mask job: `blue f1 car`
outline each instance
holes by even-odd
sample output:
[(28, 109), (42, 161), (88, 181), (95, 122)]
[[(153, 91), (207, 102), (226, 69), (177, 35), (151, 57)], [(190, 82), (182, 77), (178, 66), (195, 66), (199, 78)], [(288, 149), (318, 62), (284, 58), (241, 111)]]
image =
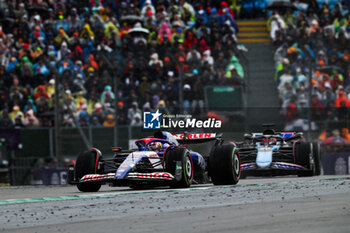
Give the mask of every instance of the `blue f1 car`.
[(295, 174), (299, 176), (307, 176), (320, 175), (321, 171), (320, 151), (320, 147), (318, 143), (312, 143), (303, 141), (303, 133), (287, 132), (283, 132), (277, 133), (271, 128), (272, 124), (265, 124), (266, 130), (261, 133), (244, 134), (244, 142), (238, 143), (237, 144), (241, 160), (241, 168), (243, 176), (251, 175), (255, 176), (274, 175), (284, 175)]
[[(68, 183), (72, 184), (76, 184), (79, 190), (85, 192), (95, 192), (99, 190), (102, 184), (108, 183), (112, 186), (128, 186), (133, 188), (145, 186), (161, 186), (168, 185), (172, 187), (184, 188), (189, 187), (194, 179), (204, 174), (208, 174), (215, 185), (226, 184), (235, 184), (239, 181), (240, 173), (240, 159), (237, 148), (233, 144), (224, 145), (220, 135), (213, 133), (187, 134), (171, 134), (168, 132), (156, 132), (153, 137), (140, 139), (135, 142), (138, 150), (124, 151), (119, 148), (111, 148), (115, 155), (111, 158), (103, 158), (101, 153), (97, 148), (92, 148), (91, 151), (82, 152), (78, 157), (76, 161), (75, 167), (70, 167), (68, 173)], [(188, 144), (208, 142), (215, 140), (215, 144), (209, 154), (205, 156), (189, 149), (184, 145)]]

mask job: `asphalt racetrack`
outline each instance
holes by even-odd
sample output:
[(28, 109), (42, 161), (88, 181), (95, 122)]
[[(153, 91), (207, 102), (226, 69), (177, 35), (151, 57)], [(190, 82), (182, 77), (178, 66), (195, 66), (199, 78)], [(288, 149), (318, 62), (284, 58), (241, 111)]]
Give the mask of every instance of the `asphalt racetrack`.
[(259, 179), (248, 179), (240, 180), (239, 184), (235, 186), (194, 185), (189, 189), (174, 189), (162, 188), (143, 190), (132, 190), (128, 188), (120, 188), (104, 186), (99, 193), (81, 193), (73, 186), (50, 186), (0, 187), (0, 232), (41, 232), (45, 233), (50, 232), (106, 233), (111, 232), (201, 232), (299, 232), (350, 232), (350, 176), (321, 176), (317, 177), (300, 178), (294, 177)]

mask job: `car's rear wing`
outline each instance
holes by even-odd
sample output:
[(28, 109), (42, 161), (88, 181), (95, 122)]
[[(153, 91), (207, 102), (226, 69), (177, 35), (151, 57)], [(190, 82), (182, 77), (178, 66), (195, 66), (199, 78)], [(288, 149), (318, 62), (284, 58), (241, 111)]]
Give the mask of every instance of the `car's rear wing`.
[(216, 140), (221, 140), (222, 135), (220, 132), (219, 134), (215, 133), (185, 133), (183, 134), (172, 134), (180, 144), (190, 144), (203, 143)]

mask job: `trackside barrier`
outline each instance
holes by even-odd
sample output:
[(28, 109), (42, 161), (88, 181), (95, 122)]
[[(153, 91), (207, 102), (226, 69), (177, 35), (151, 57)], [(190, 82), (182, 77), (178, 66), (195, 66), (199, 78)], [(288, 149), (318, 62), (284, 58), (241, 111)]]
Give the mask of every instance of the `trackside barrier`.
[(326, 175), (341, 175), (350, 174), (350, 152), (333, 152), (335, 153), (330, 153), (322, 154), (321, 157), (323, 170), (323, 174)]
[[(9, 161), (9, 170), (8, 175), (3, 177), (6, 180), (10, 179), (12, 185), (23, 185), (32, 183), (41, 184), (63, 184), (62, 177), (66, 175), (59, 168), (63, 167), (56, 164), (47, 165), (46, 160), (48, 159), (55, 160), (54, 150), (55, 146), (53, 135), (55, 130), (51, 128), (40, 128), (38, 129), (28, 129), (0, 130), (0, 134), (6, 133), (5, 138), (12, 142), (17, 138), (20, 142), (21, 146), (16, 148), (13, 144), (6, 150), (2, 150), (2, 153), (6, 153), (6, 156)], [(324, 174), (350, 174), (350, 146), (344, 146), (341, 148), (322, 148), (321, 152)], [(94, 146), (100, 149), (105, 156), (112, 155), (111, 148), (113, 146), (113, 128), (105, 127), (88, 127), (83, 129)], [(62, 128), (62, 158), (68, 158), (75, 159), (80, 151), (85, 148), (77, 130), (73, 128)], [(138, 127), (121, 126), (118, 130), (118, 146), (128, 149), (130, 140), (153, 135), (153, 131), (149, 131), (143, 130)], [(219, 133), (222, 132), (225, 141), (242, 141), (242, 136), (245, 132), (243, 124), (238, 125), (238, 129), (234, 123), (215, 131)], [(192, 149), (201, 153), (205, 154), (210, 148), (203, 147), (202, 145), (194, 145)], [(317, 138), (320, 132), (313, 132), (312, 138)], [(52, 178), (48, 178), (54, 173), (58, 173)], [(261, 126), (258, 127), (254, 130), (261, 130)], [(46, 174), (44, 176), (38, 174)]]
[(13, 185), (21, 185), (30, 184), (30, 181), (32, 177), (32, 169), (35, 167), (39, 160), (39, 158), (32, 157), (22, 158), (15, 158), (13, 153), (10, 158), (9, 161), (9, 170), (10, 184)]

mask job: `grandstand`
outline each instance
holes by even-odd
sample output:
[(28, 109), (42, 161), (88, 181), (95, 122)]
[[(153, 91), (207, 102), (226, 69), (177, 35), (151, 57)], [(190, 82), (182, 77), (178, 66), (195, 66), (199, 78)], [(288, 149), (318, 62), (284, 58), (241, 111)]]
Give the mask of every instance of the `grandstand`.
[[(112, 1), (108, 0), (90, 1), (63, 0), (53, 2), (44, 0), (18, 1), (0, 0), (0, 128), (5, 129), (51, 129), (59, 124), (68, 133), (61, 138), (70, 141), (80, 138), (69, 131), (78, 127), (92, 128), (138, 127), (142, 126), (142, 112), (158, 110), (168, 114), (185, 113), (199, 118), (216, 117), (223, 120), (225, 131), (256, 129), (262, 122), (273, 121), (281, 128), (287, 126), (292, 128), (302, 119), (316, 122), (315, 127), (324, 128), (324, 123), (331, 124), (348, 120), (350, 83), (349, 52), (349, 1), (309, 1), (309, 5), (302, 1), (291, 1), (292, 6), (287, 8), (271, 7), (272, 1), (259, 0), (255, 1), (208, 1), (128, 0)], [(231, 113), (236, 109), (241, 113), (243, 108), (243, 125), (242, 118), (234, 118)], [(90, 129), (89, 136), (82, 141), (92, 141), (93, 137)], [(309, 118), (308, 107), (313, 108)]]
[[(236, 33), (239, 29), (236, 23), (235, 14), (226, 1), (214, 3), (180, 0), (178, 4), (168, 1), (102, 1), (58, 1), (54, 4), (50, 1), (2, 1), (1, 16), (1, 84), (0, 126), (7, 128), (24, 128), (49, 127), (55, 125), (53, 113), (57, 110), (60, 115), (60, 122), (64, 127), (87, 126), (114, 126), (115, 122), (119, 125), (141, 126), (141, 112), (145, 110), (160, 110), (165, 113), (173, 114), (179, 111), (201, 117), (206, 117), (206, 107), (204, 101), (204, 87), (208, 85), (243, 85), (245, 77), (244, 70), (238, 58), (236, 46), (237, 42)], [(57, 94), (59, 103), (54, 103)], [(112, 83), (118, 78), (118, 84)]]
[(277, 83), (280, 101), (287, 129), (297, 128), (303, 130), (309, 127), (298, 123), (311, 121), (314, 125), (313, 129), (335, 127), (328, 125), (338, 122), (347, 128), (346, 123), (349, 117), (349, 72), (350, 68), (349, 55), (350, 26), (349, 15), (349, 2), (345, 0), (343, 4), (337, 1), (329, 1), (327, 5), (325, 1), (314, 2), (308, 6), (303, 3), (295, 4), (295, 11), (289, 10), (283, 13), (274, 11), (268, 20), (272, 42), (276, 48), (274, 57), (276, 70), (275, 79)]

